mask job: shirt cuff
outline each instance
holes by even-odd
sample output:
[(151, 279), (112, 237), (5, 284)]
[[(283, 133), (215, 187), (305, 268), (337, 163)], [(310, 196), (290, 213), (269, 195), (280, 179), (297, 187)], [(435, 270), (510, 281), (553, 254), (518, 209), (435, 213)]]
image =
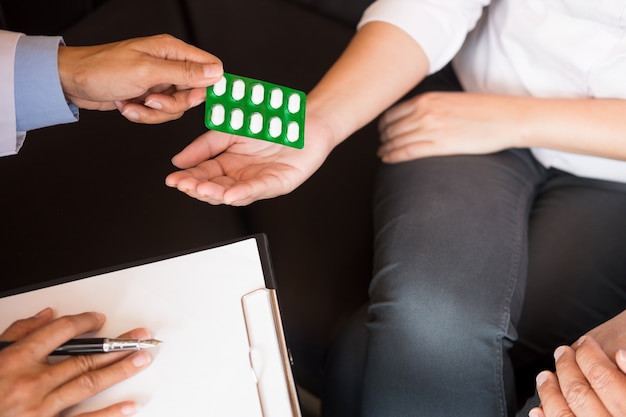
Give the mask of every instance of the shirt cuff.
[(62, 37), (54, 36), (23, 36), (18, 40), (15, 58), (15, 102), (17, 130), (23, 132), (39, 128), (58, 124), (74, 122), (78, 120), (78, 108), (66, 100), (62, 88), (58, 71), (58, 46), (64, 44)]
[(435, 0), (412, 1), (400, 0), (378, 0), (368, 7), (364, 13), (359, 23), (358, 28), (372, 21), (382, 21), (393, 25), (401, 29), (411, 36), (421, 46), (429, 61), (431, 74), (446, 66), (460, 49), (469, 31), (474, 28), (482, 13), (483, 8), (490, 0), (457, 1)]

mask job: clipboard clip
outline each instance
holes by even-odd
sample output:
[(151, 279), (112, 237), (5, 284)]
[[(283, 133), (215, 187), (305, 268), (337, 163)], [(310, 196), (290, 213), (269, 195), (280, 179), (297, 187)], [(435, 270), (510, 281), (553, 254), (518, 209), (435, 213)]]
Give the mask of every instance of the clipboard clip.
[(262, 288), (246, 294), (241, 297), (242, 307), (248, 339), (251, 370), (255, 378), (260, 405), (263, 417), (302, 417), (295, 384), (291, 368), (292, 361), (285, 340), (276, 292), (274, 289)]

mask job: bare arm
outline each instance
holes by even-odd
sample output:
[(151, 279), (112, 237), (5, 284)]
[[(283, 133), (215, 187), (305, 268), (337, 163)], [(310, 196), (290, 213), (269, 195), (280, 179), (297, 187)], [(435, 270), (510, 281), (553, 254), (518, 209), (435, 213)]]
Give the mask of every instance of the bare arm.
[(307, 97), (307, 106), (305, 147), (301, 151), (267, 142), (223, 134), (219, 132), (210, 131), (201, 136), (173, 158), (173, 163), (182, 170), (169, 175), (166, 180), (167, 185), (174, 187), (197, 199), (214, 204), (246, 205), (260, 199), (270, 198), (289, 193), (312, 175), (322, 164), (334, 147), (355, 131), (369, 122), (407, 92), (425, 76), (429, 65), (425, 55), (417, 43), (403, 31), (389, 24), (376, 22), (365, 25), (356, 35), (344, 53)]
[(362, 27), (339, 59), (330, 69), (308, 96), (308, 104), (310, 112), (321, 119), (327, 121), (332, 132), (334, 146), (376, 117), (405, 94), (427, 75), (429, 62), (421, 47), (404, 31), (390, 24), (382, 22), (372, 22)]
[(436, 92), (414, 97), (391, 108), (381, 119), (380, 125), (382, 145), (378, 153), (384, 161), (392, 163), (423, 157), (459, 154), (484, 154), (510, 148), (540, 147), (569, 152), (626, 160), (626, 101), (617, 99), (551, 99), (471, 93), (446, 93)]
[(517, 147), (541, 147), (577, 153), (586, 154), (610, 158), (626, 160), (626, 100), (616, 99), (526, 99), (528, 105), (524, 106), (522, 135)]

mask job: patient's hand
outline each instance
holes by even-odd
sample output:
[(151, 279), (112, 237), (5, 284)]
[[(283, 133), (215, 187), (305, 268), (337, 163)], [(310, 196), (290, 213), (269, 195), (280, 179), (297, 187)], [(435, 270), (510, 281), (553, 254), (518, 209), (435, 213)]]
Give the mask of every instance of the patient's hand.
[(541, 401), (541, 407), (531, 410), (530, 417), (562, 417), (567, 416), (590, 417), (616, 417), (626, 415), (626, 352), (622, 350), (615, 357), (617, 365), (603, 351), (599, 344), (587, 335), (579, 343), (576, 350), (566, 346), (558, 348), (555, 353), (556, 363), (556, 375), (548, 371), (541, 372), (537, 378), (537, 388)]
[(615, 317), (598, 326), (587, 333), (589, 335), (593, 337), (600, 345), (609, 358), (614, 359), (617, 352), (621, 349), (626, 349), (626, 310)]
[(213, 204), (246, 205), (258, 200), (271, 198), (289, 193), (299, 186), (319, 168), (331, 150), (325, 137), (326, 133), (321, 125), (316, 125), (312, 116), (306, 123), (304, 149), (296, 149), (266, 141), (241, 137), (211, 130), (199, 137), (173, 158), (172, 163), (183, 170), (169, 174), (165, 182), (168, 186), (176, 188), (194, 198)]

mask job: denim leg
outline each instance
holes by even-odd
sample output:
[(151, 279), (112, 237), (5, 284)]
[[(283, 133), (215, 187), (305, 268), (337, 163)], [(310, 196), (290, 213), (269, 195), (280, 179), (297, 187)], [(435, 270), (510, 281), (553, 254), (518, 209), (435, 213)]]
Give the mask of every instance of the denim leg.
[(367, 417), (422, 416), (505, 416), (514, 409), (512, 372), (506, 353), (516, 336), (513, 324), (520, 314), (527, 267), (527, 233), (529, 212), (538, 185), (544, 180), (545, 172), (525, 150), (511, 150), (491, 155), (431, 158), (382, 167), (374, 200), (375, 230), (374, 276), (371, 283), (367, 343), (360, 414)]

